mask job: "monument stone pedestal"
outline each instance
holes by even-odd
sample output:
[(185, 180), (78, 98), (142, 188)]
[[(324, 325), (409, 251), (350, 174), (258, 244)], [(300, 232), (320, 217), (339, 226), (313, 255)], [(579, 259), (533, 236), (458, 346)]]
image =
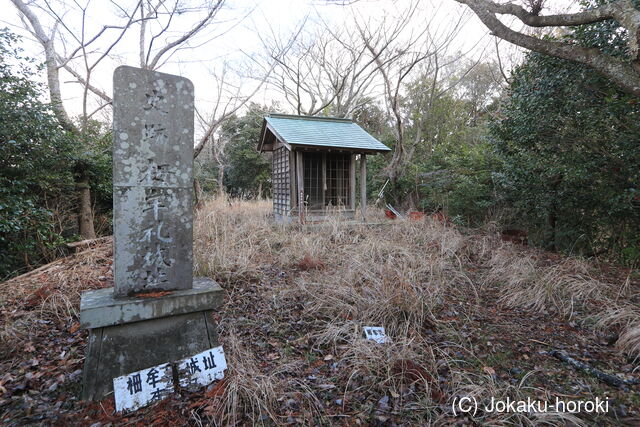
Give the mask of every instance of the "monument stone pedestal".
[(175, 291), (159, 297), (138, 296), (114, 299), (113, 288), (108, 288), (90, 291), (82, 294), (80, 322), (83, 328), (90, 329), (83, 376), (83, 400), (101, 400), (113, 391), (113, 378), (156, 365), (185, 358), (219, 345), (216, 328), (212, 313), (223, 304), (223, 289), (211, 279), (195, 278), (192, 289)]
[[(84, 370), (83, 399), (99, 400), (113, 391), (113, 379), (162, 364), (173, 363), (218, 346), (216, 330), (211, 313), (222, 304), (223, 292), (219, 285), (210, 279), (193, 278), (193, 182), (194, 86), (189, 80), (181, 77), (122, 65), (114, 71), (113, 168), (114, 287), (86, 292), (81, 297), (81, 326), (90, 330)], [(132, 388), (129, 393), (140, 392)]]

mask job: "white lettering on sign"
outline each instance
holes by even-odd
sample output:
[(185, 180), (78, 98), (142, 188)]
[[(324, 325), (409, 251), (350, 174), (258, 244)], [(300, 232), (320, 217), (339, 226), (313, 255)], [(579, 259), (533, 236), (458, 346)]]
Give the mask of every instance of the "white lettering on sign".
[(391, 341), (389, 337), (386, 335), (384, 327), (376, 327), (366, 326), (363, 327), (365, 336), (368, 340), (372, 340), (378, 343), (387, 343)]
[(135, 410), (152, 403), (162, 400), (174, 391), (172, 366), (167, 363), (121, 376), (113, 379), (114, 394), (116, 407), (116, 411), (128, 411)]
[(227, 367), (224, 351), (221, 345), (177, 362), (179, 386), (184, 388), (191, 389), (200, 386), (205, 386), (216, 380), (224, 378), (224, 371)]

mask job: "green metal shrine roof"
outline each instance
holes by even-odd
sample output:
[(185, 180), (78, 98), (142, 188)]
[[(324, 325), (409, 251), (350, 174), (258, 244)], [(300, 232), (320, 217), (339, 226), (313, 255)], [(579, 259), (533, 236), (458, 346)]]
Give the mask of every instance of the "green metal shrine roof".
[(276, 114), (270, 114), (264, 118), (262, 137), (258, 149), (263, 152), (265, 140), (270, 131), (278, 139), (291, 146), (304, 147), (330, 148), (367, 152), (381, 152), (390, 151), (389, 148), (368, 133), (352, 120), (326, 117), (319, 117)]

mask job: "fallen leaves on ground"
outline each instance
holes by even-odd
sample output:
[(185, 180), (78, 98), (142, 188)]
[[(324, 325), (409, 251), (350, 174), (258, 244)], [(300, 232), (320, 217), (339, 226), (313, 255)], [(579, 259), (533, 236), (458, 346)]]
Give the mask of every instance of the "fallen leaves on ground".
[[(391, 328), (391, 344), (377, 344), (358, 336), (359, 312), (337, 311), (335, 318), (309, 315), (313, 298), (307, 287), (292, 292), (303, 280), (306, 286), (325, 286), (323, 274), (341, 275), (341, 264), (316, 254), (281, 262), (270, 252), (249, 271), (216, 271), (211, 274), (226, 290), (225, 305), (215, 315), (229, 367), (225, 379), (194, 392), (181, 391), (161, 403), (130, 414), (116, 414), (112, 397), (99, 402), (79, 402), (87, 332), (80, 329), (77, 317), (80, 293), (84, 290), (112, 286), (110, 241), (56, 262), (34, 273), (0, 284), (0, 344), (6, 345), (0, 353), (0, 424), (94, 425), (277, 424), (405, 425), (431, 423), (469, 425), (484, 422), (503, 423), (503, 417), (480, 413), (477, 418), (453, 415), (450, 402), (462, 392), (479, 393), (477, 397), (527, 396), (544, 400), (610, 398), (612, 412), (603, 416), (578, 415), (583, 422), (596, 425), (640, 425), (639, 387), (612, 388), (559, 362), (548, 354), (551, 349), (563, 349), (578, 360), (627, 379), (639, 379), (637, 361), (618, 350), (604, 332), (593, 329), (588, 322), (565, 317), (550, 310), (535, 311), (499, 304), (500, 285), (484, 281), (487, 267), (483, 259), (460, 260), (460, 284), (475, 290), (447, 294), (423, 320), (419, 328), (405, 331)], [(353, 232), (346, 228), (336, 231), (335, 238), (346, 250), (356, 247), (370, 232), (384, 239), (387, 231), (372, 228)], [(627, 283), (631, 293), (638, 295), (638, 275), (607, 265), (601, 270), (609, 283)], [(447, 252), (450, 241), (427, 241), (418, 249), (426, 258)], [(534, 252), (551, 266), (564, 260), (558, 254)], [(394, 276), (387, 285), (401, 289), (412, 285)], [(401, 325), (410, 314), (399, 309), (390, 315)], [(328, 340), (324, 335), (332, 322), (336, 323), (335, 337)], [(366, 282), (350, 282), (354, 293), (366, 289)], [(431, 355), (418, 361), (409, 350)], [(534, 253), (531, 248), (506, 249)], [(411, 220), (412, 226), (430, 219)], [(404, 227), (399, 219), (393, 227)]]

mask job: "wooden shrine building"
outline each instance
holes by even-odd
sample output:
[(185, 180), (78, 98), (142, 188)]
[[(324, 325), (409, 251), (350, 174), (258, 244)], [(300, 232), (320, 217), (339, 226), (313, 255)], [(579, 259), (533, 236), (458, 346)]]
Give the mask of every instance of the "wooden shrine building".
[(361, 209), (364, 221), (366, 209), (366, 156), (391, 150), (351, 120), (334, 118), (271, 114), (264, 118), (258, 149), (261, 152), (273, 152), (272, 188), (273, 206), (276, 221), (290, 221), (297, 218), (301, 221), (314, 221), (321, 220), (328, 214), (337, 214), (347, 218), (355, 218), (356, 200), (356, 165), (359, 158)]

